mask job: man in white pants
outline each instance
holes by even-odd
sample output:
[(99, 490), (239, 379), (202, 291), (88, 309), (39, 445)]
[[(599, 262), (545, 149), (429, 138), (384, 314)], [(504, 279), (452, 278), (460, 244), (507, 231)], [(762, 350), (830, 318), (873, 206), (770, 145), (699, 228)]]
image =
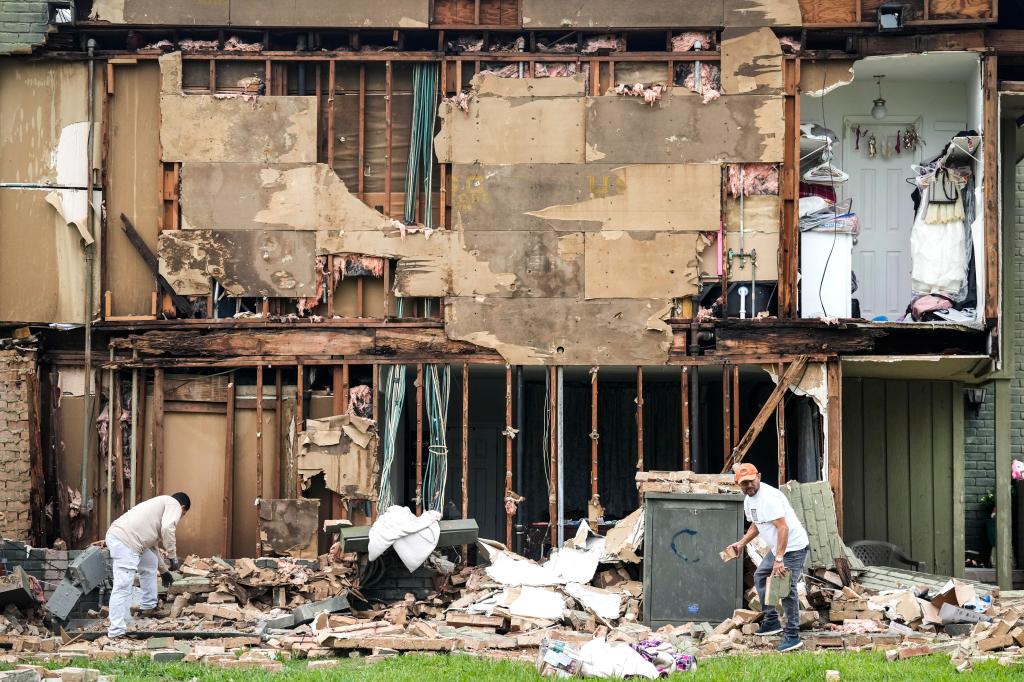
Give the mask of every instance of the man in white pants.
[(159, 545), (166, 551), (173, 571), (178, 565), (176, 547), (176, 525), (190, 508), (190, 500), (187, 494), (178, 492), (171, 495), (156, 496), (135, 506), (113, 522), (106, 534), (106, 542), (113, 564), (113, 588), (110, 596), (108, 637), (113, 638), (124, 636), (130, 619), (131, 595), (136, 573), (139, 577), (142, 599), (140, 606), (141, 615), (155, 615), (157, 604), (157, 574), (160, 560), (155, 549)]

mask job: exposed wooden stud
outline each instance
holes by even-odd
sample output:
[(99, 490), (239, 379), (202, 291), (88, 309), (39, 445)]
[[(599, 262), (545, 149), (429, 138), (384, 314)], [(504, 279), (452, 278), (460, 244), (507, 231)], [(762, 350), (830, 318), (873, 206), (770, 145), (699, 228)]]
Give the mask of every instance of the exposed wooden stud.
[(424, 364), (418, 362), (416, 380), (416, 442), (415, 463), (416, 479), (415, 494), (417, 515), (422, 513), (423, 439), (423, 400), (424, 378)]
[(438, 209), (439, 213), (438, 226), (439, 229), (446, 229), (447, 225), (447, 209), (446, 205), (447, 199), (448, 164), (439, 163), (439, 196)]
[[(326, 112), (322, 97), (321, 64), (319, 62), (314, 65), (314, 75), (315, 85), (314, 92), (316, 108), (318, 120), (318, 142), (317, 149), (318, 159), (333, 167), (333, 161), (327, 157), (327, 137)], [(325, 132), (321, 137), (320, 133), (321, 131)]]
[[(296, 415), (295, 419), (297, 432), (301, 432), (305, 430), (304, 420), (305, 368), (302, 363), (298, 363), (296, 367), (297, 376), (296, 379)], [(297, 459), (298, 452), (292, 454), (292, 470), (294, 475), (295, 491), (295, 498), (302, 498), (302, 481), (297, 466)]]
[(328, 319), (332, 319), (335, 313), (334, 306), (335, 289), (336, 285), (334, 281), (334, 254), (326, 254), (326, 274), (323, 275), (327, 301), (327, 315)]
[[(379, 425), (380, 424), (379, 417), (380, 377), (380, 363), (372, 363), (372, 417), (374, 422)], [(378, 513), (378, 501), (375, 499), (371, 501), (371, 523), (376, 520)]]
[(638, 471), (644, 471), (644, 443), (643, 420), (644, 391), (643, 390), (643, 370), (642, 366), (637, 366), (636, 371), (637, 390), (636, 403), (637, 450), (637, 462), (636, 467)]
[[(113, 470), (118, 473), (113, 478), (113, 495), (119, 510), (123, 510), (124, 504), (124, 436), (119, 417), (123, 410), (121, 380), (119, 372), (114, 372), (113, 377), (114, 403), (113, 415), (119, 415), (111, 418), (114, 447)], [(108, 422), (108, 431), (111, 427)]]
[(347, 413), (349, 408), (350, 369), (349, 363), (342, 363), (341, 372), (341, 409), (340, 413)]
[[(131, 439), (129, 457), (129, 494), (127, 503), (122, 508), (129, 508), (135, 505), (137, 499), (136, 490), (136, 467), (140, 448), (144, 447), (142, 440), (145, 427), (145, 370), (132, 369), (131, 408)], [(140, 384), (140, 373), (142, 380)]]
[[(983, 87), (983, 133), (986, 139), (982, 150), (984, 167), (983, 193), (984, 201), (985, 287), (985, 318), (988, 323), (993, 324), (999, 319), (1000, 267), (1000, 256), (999, 163), (1000, 147), (998, 143), (999, 125), (999, 110), (996, 54), (984, 56)], [(1003, 244), (1003, 250), (1013, 246)]]
[[(359, 67), (358, 122), (358, 161), (357, 184), (358, 195), (360, 199), (365, 201), (365, 180), (364, 176), (365, 168), (365, 116), (366, 94), (366, 65), (362, 62)], [(389, 215), (389, 210), (384, 212)]]
[(826, 362), (827, 404), (826, 416), (827, 420), (827, 455), (829, 484), (833, 493), (839, 533), (843, 534), (843, 488), (842, 473), (843, 469), (842, 454), (842, 422), (841, 385), (842, 377), (841, 364), (837, 358)]
[(327, 164), (333, 168), (334, 164), (334, 154), (335, 136), (334, 132), (335, 124), (336, 77), (336, 60), (330, 60), (328, 67), (327, 115)]
[(799, 189), (800, 97), (799, 93), (800, 59), (783, 59), (784, 98), (783, 102), (784, 114), (783, 166), (780, 185), (781, 237), (778, 255), (779, 283), (779, 307), (780, 317), (796, 318), (797, 312), (797, 283), (799, 246), (797, 216)]
[[(263, 402), (264, 368), (260, 363), (256, 368), (256, 455), (256, 496), (261, 499), (264, 495), (263, 437), (264, 424), (263, 415)], [(262, 541), (257, 538), (257, 556), (262, 556)]]
[(226, 418), (224, 455), (223, 492), (222, 504), (223, 514), (223, 524), (222, 531), (223, 535), (222, 550), (224, 559), (232, 556), (231, 540), (233, 532), (233, 490), (235, 458), (234, 440), (235, 414), (235, 374), (232, 370), (229, 376), (229, 380), (226, 391)]
[[(786, 438), (785, 415), (784, 404), (785, 406), (785, 396), (779, 400), (776, 410), (776, 428), (777, 442), (778, 464), (778, 484), (781, 485), (786, 482)], [(781, 378), (785, 372), (785, 367), (783, 363), (777, 363), (777, 374)]]
[(364, 277), (360, 276), (355, 278), (357, 287), (356, 298), (357, 305), (356, 316), (360, 318), (364, 317)]
[(807, 356), (799, 356), (789, 367), (784, 375), (780, 377), (778, 383), (754, 419), (751, 425), (737, 444), (735, 448), (727, 459), (721, 473), (729, 472), (734, 464), (741, 462), (766, 423), (791, 386), (798, 383), (802, 377), (807, 363)]
[(106, 72), (105, 83), (106, 87), (105, 91), (108, 96), (114, 94), (114, 64), (108, 61), (106, 67)]
[(731, 455), (732, 449), (731, 437), (732, 429), (731, 406), (732, 402), (730, 396), (730, 373), (728, 364), (723, 364), (722, 369), (722, 412), (723, 422), (722, 426), (723, 440), (723, 462), (728, 463)]
[(456, 85), (453, 91), (456, 95), (457, 94), (462, 91), (463, 86), (462, 67), (462, 60), (455, 60), (455, 75)]
[(211, 94), (216, 93), (217, 88), (216, 77), (217, 68), (216, 64), (217, 64), (216, 60), (210, 58), (209, 63), (209, 90)]
[(385, 75), (385, 130), (386, 136), (385, 145), (386, 149), (385, 156), (385, 214), (391, 216), (392, 163), (393, 125), (393, 109), (392, 105), (393, 85), (393, 64), (390, 60), (385, 63), (386, 70)]
[(506, 509), (506, 547), (512, 547), (512, 523), (513, 515), (508, 509), (508, 504), (513, 488), (513, 438), (512, 405), (512, 368), (507, 363), (505, 377), (505, 416), (506, 420), (505, 439), (506, 450), (505, 467), (504, 501)]
[(342, 366), (336, 366), (332, 368), (332, 415), (339, 415), (344, 413), (343, 385)]
[(164, 418), (164, 369), (159, 367), (154, 369), (153, 403), (154, 415), (152, 435), (153, 439), (154, 475), (154, 492), (158, 495), (164, 494), (163, 484), (164, 454), (163, 424)]
[(599, 447), (598, 402), (598, 377), (599, 367), (594, 366), (590, 369), (591, 383), (591, 431), (590, 435), (591, 443), (591, 498), (593, 503), (599, 503)]
[(469, 363), (464, 361), (462, 369), (462, 411), (461, 434), (461, 487), (462, 519), (469, 519), (468, 492), (468, 482), (469, 474), (468, 469), (469, 427), (468, 423), (469, 407)]
[(384, 289), (383, 316), (385, 320), (389, 317), (390, 301), (392, 295), (391, 286), (391, 279), (390, 270), (391, 262), (389, 258), (384, 259), (383, 283)]
[(557, 376), (556, 367), (552, 366), (549, 370), (549, 455), (549, 490), (548, 494), (549, 508), (549, 518), (550, 544), (552, 548), (556, 547), (558, 530), (557, 523), (558, 518), (557, 505), (557, 479), (558, 475), (557, 464)]
[[(275, 407), (276, 429), (277, 438), (276, 443), (280, 444), (284, 431), (283, 400), (283, 370), (278, 366), (275, 370)], [(273, 460), (271, 496), (275, 498), (283, 495), (282, 478), (282, 458), (285, 454), (279, 446), (276, 449), (276, 455)]]
[(480, 14), (480, 10), (481, 0), (474, 0), (474, 24), (478, 25), (481, 23)]
[(271, 79), (272, 71), (272, 62), (269, 58), (265, 60), (265, 91), (268, 95), (272, 93), (272, 77)]
[[(113, 521), (112, 512), (114, 457), (114, 432), (115, 414), (119, 414), (119, 411), (115, 412), (114, 371), (111, 367), (108, 371), (107, 390), (108, 390), (107, 411), (108, 418), (107, 425), (106, 480), (105, 509), (105, 523), (109, 525)], [(114, 349), (110, 348), (109, 353), (111, 364), (114, 359)]]
[(740, 411), (739, 407), (740, 387), (740, 366), (734, 364), (732, 374), (732, 390), (731, 394), (732, 402), (732, 408), (731, 412), (732, 420), (732, 434), (731, 439), (733, 443), (738, 443), (740, 438)]
[(690, 366), (682, 366), (680, 374), (681, 425), (682, 457), (682, 470), (687, 471), (692, 470), (691, 438), (690, 437)]

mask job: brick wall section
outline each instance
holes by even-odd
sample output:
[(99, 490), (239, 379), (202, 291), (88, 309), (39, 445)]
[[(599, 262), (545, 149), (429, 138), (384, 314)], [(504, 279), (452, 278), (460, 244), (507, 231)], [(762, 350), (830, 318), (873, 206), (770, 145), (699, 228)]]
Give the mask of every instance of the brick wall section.
[(33, 48), (43, 44), (48, 27), (49, 12), (46, 0), (0, 0), (0, 54), (9, 54), (30, 53)]
[[(987, 391), (985, 403), (978, 411), (968, 409), (965, 417), (966, 548), (980, 551), (987, 557), (990, 547), (984, 531), (985, 514), (978, 502), (979, 497), (995, 486), (994, 453), (994, 397), (991, 389)], [(1015, 207), (1016, 211), (1013, 247), (1014, 263), (1012, 275), (1015, 281), (1015, 299), (1012, 307), (1015, 324), (1014, 338), (1008, 341), (1015, 347), (1014, 377), (1011, 382), (1010, 437), (1011, 458), (1024, 460), (1024, 163), (1016, 168)]]
[(0, 536), (6, 539), (28, 540), (32, 529), (31, 508), (30, 391), (31, 382), (36, 370), (35, 354), (30, 352), (23, 355), (15, 351), (0, 351)]

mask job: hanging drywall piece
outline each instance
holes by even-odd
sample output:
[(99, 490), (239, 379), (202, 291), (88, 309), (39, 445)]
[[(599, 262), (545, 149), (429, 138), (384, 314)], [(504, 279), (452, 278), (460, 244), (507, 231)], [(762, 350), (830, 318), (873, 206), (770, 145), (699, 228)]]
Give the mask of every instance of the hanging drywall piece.
[(783, 90), (783, 79), (782, 70), (783, 58), (779, 40), (771, 28), (727, 28), (722, 34), (721, 59), (722, 95), (747, 94), (781, 94)]
[(377, 500), (379, 472), (377, 453), (378, 438), (375, 421), (348, 415), (339, 415), (320, 419), (306, 419), (306, 430), (297, 434), (299, 453), (297, 460), (298, 473), (307, 487), (312, 477), (323, 473), (326, 487), (348, 499)]
[(260, 499), (258, 508), (261, 545), (265, 554), (269, 556), (287, 556), (305, 559), (316, 559), (318, 555), (319, 499)]

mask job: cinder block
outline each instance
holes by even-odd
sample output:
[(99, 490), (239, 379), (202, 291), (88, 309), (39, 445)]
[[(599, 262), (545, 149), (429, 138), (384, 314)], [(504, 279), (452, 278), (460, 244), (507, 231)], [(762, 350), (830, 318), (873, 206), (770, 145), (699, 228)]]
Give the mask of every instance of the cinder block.
[(310, 622), (321, 612), (326, 611), (333, 613), (348, 610), (350, 607), (346, 595), (340, 595), (322, 601), (302, 605), (294, 609), (292, 613), (296, 625)]

